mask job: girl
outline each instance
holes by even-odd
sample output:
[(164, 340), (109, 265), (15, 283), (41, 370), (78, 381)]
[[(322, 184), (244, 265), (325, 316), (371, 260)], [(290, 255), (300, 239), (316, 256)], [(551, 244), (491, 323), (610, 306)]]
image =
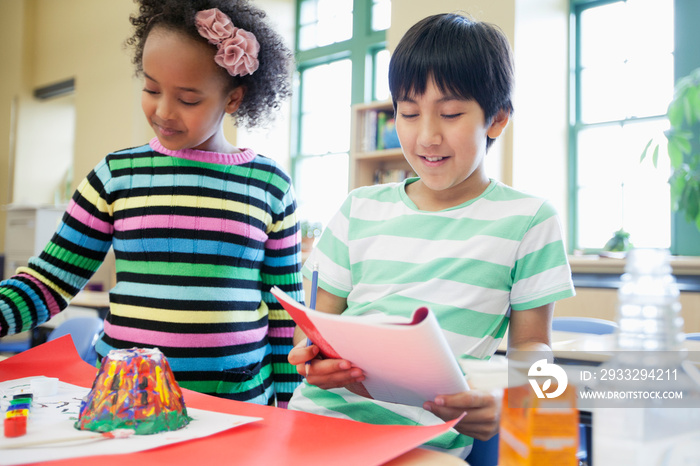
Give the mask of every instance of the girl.
[[(512, 111), (513, 72), (510, 45), (498, 27), (454, 14), (429, 16), (412, 27), (400, 41), (390, 60), (389, 83), (396, 114), (396, 128), (405, 158), (419, 176), (399, 183), (366, 187), (353, 191), (326, 229), (302, 271), (310, 278), (310, 264), (319, 264), (317, 310), (356, 316), (372, 312), (408, 316), (424, 305), (434, 311), (456, 357), (490, 359), (509, 328), (509, 350), (539, 351), (542, 357), (551, 356), (549, 337), (554, 301), (574, 295), (558, 217), (547, 201), (518, 192), (486, 176), (484, 162), (489, 146), (505, 129)], [(303, 342), (290, 352), (289, 359), (307, 379), (295, 392), (289, 408), (378, 424), (431, 425), (466, 414), (453, 430), (428, 442), (426, 447), (442, 450), (464, 458), (471, 449), (473, 438), (487, 440), (498, 431), (500, 397), (477, 389), (455, 394), (446, 393), (425, 402), (422, 408), (371, 400), (362, 396), (363, 368), (354, 367), (349, 360), (315, 359), (318, 347), (305, 347), (301, 331), (294, 340)], [(387, 348), (386, 357), (401, 349)]]
[(156, 136), (147, 145), (108, 154), (80, 184), (54, 236), (42, 253), (0, 286), (0, 336), (31, 329), (61, 311), (88, 281), (112, 246), (116, 257), (117, 285), (110, 291), (110, 309), (96, 350), (103, 357), (113, 348), (158, 347), (166, 355), (179, 383), (185, 388), (242, 401), (270, 404), (285, 406), (300, 378), (286, 360), (292, 341), (293, 323), (268, 290), (275, 284), (303, 300), (300, 270), (300, 239), (294, 194), (289, 177), (273, 161), (250, 150), (236, 148), (223, 137), (223, 118), (230, 113), (239, 125), (254, 126), (264, 122), (289, 94), (290, 52), (264, 21), (265, 14), (244, 0), (216, 1), (140, 0), (139, 13), (131, 18), (136, 33), (126, 42), (135, 49), (134, 62), (144, 81), (141, 107)]

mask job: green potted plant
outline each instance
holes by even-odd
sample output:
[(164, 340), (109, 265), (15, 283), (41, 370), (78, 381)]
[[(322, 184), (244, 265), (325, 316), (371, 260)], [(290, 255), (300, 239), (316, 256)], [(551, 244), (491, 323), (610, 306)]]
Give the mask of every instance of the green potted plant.
[(657, 166), (660, 146), (665, 142), (671, 166), (671, 175), (668, 181), (670, 186), (672, 205), (673, 210), (683, 213), (687, 221), (695, 225), (700, 232), (700, 67), (678, 81), (675, 87), (674, 96), (667, 110), (670, 128), (664, 132), (665, 141), (650, 140), (642, 153), (641, 161), (650, 154), (654, 165)]
[(313, 244), (316, 238), (319, 237), (322, 231), (322, 224), (319, 222), (312, 222), (308, 220), (302, 220), (300, 223), (301, 234), (302, 240), (302, 251), (309, 251), (313, 246)]

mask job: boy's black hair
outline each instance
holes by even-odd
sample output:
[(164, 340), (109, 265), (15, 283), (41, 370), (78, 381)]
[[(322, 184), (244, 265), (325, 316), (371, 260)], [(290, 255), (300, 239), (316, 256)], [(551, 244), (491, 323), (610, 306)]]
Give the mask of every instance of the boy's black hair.
[[(139, 13), (131, 16), (130, 20), (134, 28), (134, 33), (126, 42), (134, 51), (133, 62), (139, 75), (143, 72), (142, 62), (144, 46), (149, 33), (156, 25), (183, 33), (197, 40), (208, 42), (197, 31), (195, 24), (195, 14), (202, 10), (217, 8), (230, 17), (234, 25), (254, 34), (260, 45), (259, 58), (259, 68), (251, 75), (232, 77), (222, 67), (221, 72), (229, 79), (231, 89), (244, 85), (246, 90), (243, 100), (235, 114), (237, 126), (253, 127), (263, 125), (269, 121), (274, 111), (279, 109), (282, 101), (291, 95), (291, 65), (292, 54), (282, 39), (265, 21), (266, 13), (254, 6), (247, 0), (134, 0), (139, 6)], [(214, 51), (216, 46), (210, 45)]]
[[(399, 42), (391, 58), (389, 68), (389, 86), (395, 111), (398, 101), (414, 95), (423, 95), (431, 77), (441, 92), (477, 102), (484, 112), (487, 124), (501, 109), (511, 114), (513, 110), (511, 98), (513, 86), (513, 62), (510, 44), (501, 29), (489, 23), (479, 22), (458, 14), (438, 14), (423, 19), (411, 27)], [(493, 141), (489, 139), (489, 146)]]

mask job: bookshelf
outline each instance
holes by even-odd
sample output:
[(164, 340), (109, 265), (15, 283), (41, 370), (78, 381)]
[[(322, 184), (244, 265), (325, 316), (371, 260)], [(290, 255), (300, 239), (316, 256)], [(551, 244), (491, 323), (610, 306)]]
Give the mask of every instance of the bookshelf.
[(395, 137), (395, 133), (389, 130), (385, 132), (381, 128), (391, 127), (393, 118), (393, 109), (391, 101), (385, 101), (366, 104), (357, 104), (352, 107), (350, 162), (350, 189), (373, 184), (403, 180), (409, 176), (414, 176), (411, 167), (406, 161)]

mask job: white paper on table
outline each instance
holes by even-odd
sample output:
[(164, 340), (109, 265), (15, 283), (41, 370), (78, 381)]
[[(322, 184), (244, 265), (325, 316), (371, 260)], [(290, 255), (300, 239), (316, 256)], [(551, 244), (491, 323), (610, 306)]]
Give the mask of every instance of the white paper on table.
[[(122, 439), (94, 439), (14, 449), (2, 449), (15, 443), (62, 438), (66, 437), (95, 436), (95, 432), (78, 430), (73, 426), (78, 416), (81, 401), (89, 392), (88, 388), (73, 385), (59, 381), (57, 394), (53, 396), (35, 397), (32, 404), (32, 410), (27, 426), (27, 435), (15, 438), (0, 437), (0, 465), (7, 466), (37, 462), (95, 455), (124, 454), (151, 449), (207, 436), (262, 419), (260, 418), (234, 415), (190, 408), (186, 409), (192, 419), (188, 425), (182, 429), (149, 435), (135, 435)], [(29, 392), (30, 381), (37, 377), (29, 377), (0, 383), (0, 408), (3, 416), (14, 394)]]

